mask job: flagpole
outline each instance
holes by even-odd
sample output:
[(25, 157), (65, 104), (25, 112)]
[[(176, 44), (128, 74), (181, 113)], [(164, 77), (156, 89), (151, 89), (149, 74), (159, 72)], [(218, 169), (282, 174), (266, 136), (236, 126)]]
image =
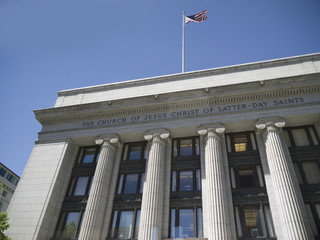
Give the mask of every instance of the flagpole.
[(185, 36), (185, 13), (183, 10), (182, 14), (183, 13), (182, 31), (182, 73), (186, 72), (185, 71), (185, 38), (184, 40)]

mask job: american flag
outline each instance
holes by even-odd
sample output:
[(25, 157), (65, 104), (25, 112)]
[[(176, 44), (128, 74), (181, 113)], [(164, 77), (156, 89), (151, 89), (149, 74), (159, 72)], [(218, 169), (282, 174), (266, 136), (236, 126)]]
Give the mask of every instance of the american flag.
[(190, 22), (195, 22), (199, 23), (202, 22), (207, 19), (206, 13), (207, 15), (207, 10), (205, 10), (201, 12), (194, 15), (188, 16), (186, 16), (185, 23), (186, 24)]

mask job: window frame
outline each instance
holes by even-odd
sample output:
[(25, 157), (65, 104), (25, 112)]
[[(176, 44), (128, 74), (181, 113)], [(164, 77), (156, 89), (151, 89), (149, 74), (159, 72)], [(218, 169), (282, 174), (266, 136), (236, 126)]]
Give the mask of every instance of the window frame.
[[(244, 132), (240, 132), (228, 133), (226, 135), (226, 143), (228, 154), (243, 154), (247, 152), (254, 151), (258, 151), (258, 146), (256, 137), (254, 132), (252, 131), (248, 131)], [(247, 149), (244, 151), (236, 151), (235, 148), (235, 136), (237, 136), (238, 135), (245, 135), (247, 140)], [(252, 136), (253, 138), (254, 144), (252, 141)], [(229, 144), (229, 140), (230, 142), (230, 147)]]
[[(177, 193), (196, 192), (201, 192), (202, 188), (201, 175), (201, 168), (188, 168), (184, 169), (175, 169), (171, 171), (171, 179), (170, 192), (173, 193)], [(180, 188), (180, 173), (183, 171), (192, 171), (192, 175), (193, 179), (192, 184), (193, 182), (192, 190), (188, 191), (181, 191)], [(198, 170), (200, 174), (199, 179), (200, 188), (198, 191), (197, 186), (197, 172)], [(175, 189), (177, 190), (173, 191), (174, 180), (173, 177), (173, 172), (177, 173), (176, 174), (176, 175), (175, 183), (176, 181)]]
[(175, 220), (174, 227), (180, 227), (179, 218), (179, 211), (181, 210), (192, 209), (193, 211), (193, 228), (194, 236), (192, 237), (187, 237), (190, 238), (200, 238), (204, 237), (202, 236), (199, 236), (199, 233), (200, 229), (198, 229), (198, 209), (201, 209), (201, 228), (202, 235), (203, 235), (203, 215), (202, 206), (200, 205), (201, 206), (194, 204), (190, 206), (174, 207), (170, 207), (169, 226), (169, 234), (170, 238), (174, 239), (177, 238), (185, 238), (181, 236), (177, 236), (177, 234), (175, 231), (175, 236), (172, 236), (172, 210), (175, 210)]
[[(197, 157), (200, 157), (200, 138), (197, 136), (191, 136), (193, 137), (189, 137), (177, 138), (173, 139), (172, 150), (172, 159), (175, 160), (185, 159)], [(187, 140), (190, 139), (192, 140), (192, 154), (190, 155), (185, 155), (181, 156), (181, 141), (186, 140)], [(199, 151), (198, 149), (199, 154), (197, 154), (196, 147), (196, 141), (198, 141), (199, 147), (198, 145)], [(176, 142), (177, 152), (176, 150), (177, 154), (175, 157), (175, 141)]]
[[(57, 224), (54, 235), (54, 239), (77, 239), (79, 236), (80, 231), (84, 215), (85, 211), (84, 207), (79, 209), (67, 209), (61, 210)], [(69, 213), (73, 213), (74, 212), (79, 212), (80, 215), (79, 216), (78, 222), (76, 224), (76, 228), (75, 235), (72, 237), (62, 237), (63, 232), (66, 226), (66, 223)]]
[[(312, 147), (319, 146), (319, 137), (316, 132), (314, 126), (310, 125), (305, 125), (307, 126), (288, 127), (283, 129), (284, 133), (285, 136), (286, 132), (285, 134), (286, 131), (288, 135), (288, 138), (285, 138), (287, 144), (290, 150), (291, 149), (297, 149), (307, 147)], [(296, 144), (292, 131), (296, 130), (299, 129), (304, 129), (307, 136), (308, 140), (310, 144), (309, 145), (301, 146), (296, 146)], [(309, 129), (312, 129), (314, 136), (318, 144), (315, 143), (311, 133)], [(287, 141), (288, 139), (290, 142), (289, 144)]]
[[(137, 222), (137, 220), (138, 212), (139, 210), (141, 215), (141, 210), (142, 209), (134, 207), (136, 208), (130, 208), (126, 209), (122, 208), (113, 208), (110, 224), (109, 228), (108, 239), (118, 239), (119, 226), (120, 222), (121, 212), (130, 211), (134, 212), (133, 213), (132, 222), (132, 226), (133, 226), (130, 233), (130, 237), (128, 238), (123, 238), (126, 239), (138, 239), (136, 238), (135, 238)], [(117, 216), (115, 222), (115, 229), (112, 235), (111, 231), (113, 226), (115, 212), (117, 212)]]

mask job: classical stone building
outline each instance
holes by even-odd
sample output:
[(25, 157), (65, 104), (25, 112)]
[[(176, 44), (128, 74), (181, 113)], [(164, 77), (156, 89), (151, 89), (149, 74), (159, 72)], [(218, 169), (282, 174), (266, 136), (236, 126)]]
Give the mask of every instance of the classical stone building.
[(7, 211), (7, 209), (18, 184), (20, 177), (4, 165), (5, 164), (0, 163), (0, 181), (1, 185), (0, 194), (0, 211)]
[(309, 55), (150, 78), (69, 90), (59, 92), (55, 107), (34, 111), (36, 118), (43, 126), (9, 208), (10, 228), (6, 233), (15, 240), (30, 239), (38, 240), (51, 239), (137, 239), (141, 240), (184, 239), (188, 238), (213, 240), (230, 239), (273, 239), (300, 240), (319, 239), (320, 227), (320, 120), (320, 53)]

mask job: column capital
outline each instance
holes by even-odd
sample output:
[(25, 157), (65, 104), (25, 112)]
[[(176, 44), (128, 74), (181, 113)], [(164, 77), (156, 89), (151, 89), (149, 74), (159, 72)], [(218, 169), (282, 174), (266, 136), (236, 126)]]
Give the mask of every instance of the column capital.
[(168, 139), (170, 134), (168, 130), (166, 129), (158, 129), (154, 130), (151, 130), (147, 131), (144, 135), (145, 140), (149, 141), (155, 138), (158, 138), (160, 140), (164, 140)]
[(261, 130), (266, 128), (269, 127), (276, 127), (281, 128), (285, 126), (285, 121), (282, 119), (278, 117), (279, 118), (275, 118), (259, 119), (255, 124), (256, 128)]
[(95, 142), (97, 145), (101, 145), (106, 142), (112, 144), (119, 143), (119, 136), (116, 134), (110, 134), (106, 135), (102, 135), (97, 137), (95, 141)]
[(198, 131), (197, 129), (199, 135), (205, 135), (210, 132), (213, 133), (219, 133), (217, 134), (224, 133), (225, 131), (225, 126), (220, 123), (214, 123), (216, 124), (202, 125), (198, 128)]

